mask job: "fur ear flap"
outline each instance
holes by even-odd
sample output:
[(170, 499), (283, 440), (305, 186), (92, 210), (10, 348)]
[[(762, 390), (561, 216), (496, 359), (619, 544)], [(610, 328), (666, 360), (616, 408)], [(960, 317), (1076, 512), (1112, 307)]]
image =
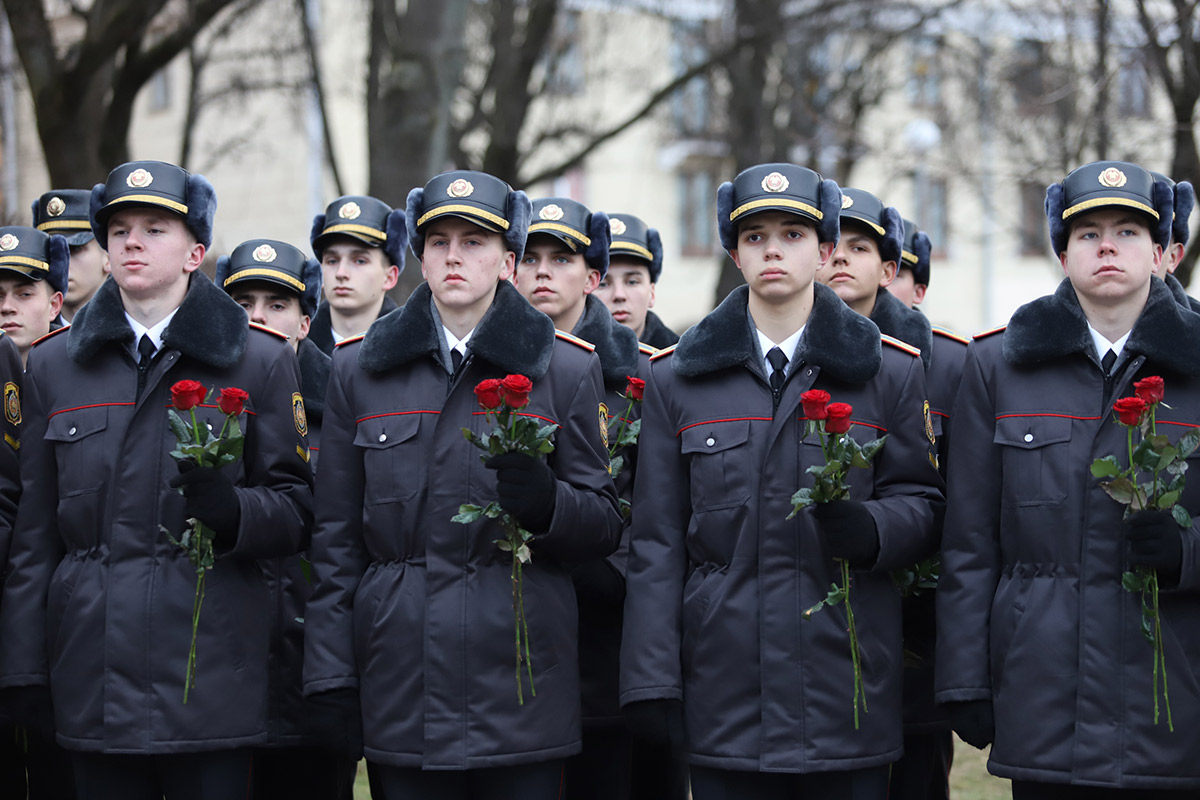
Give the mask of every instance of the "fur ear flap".
[(652, 258), (649, 268), (651, 283), (656, 283), (661, 275), (663, 267), (663, 254), (661, 238), (658, 230), (650, 227), (647, 231), (647, 244), (652, 256)]
[(325, 227), (325, 215), (322, 213), (314, 216), (310, 232), (310, 246), (316, 256), (319, 258), (321, 254), (316, 252), (316, 241)]
[(1175, 185), (1173, 228), (1173, 241), (1186, 245), (1190, 237), (1190, 219), (1195, 203), (1195, 192), (1191, 182), (1181, 181)]
[(406, 227), (409, 243), (413, 252), (419, 259), (423, 257), (425, 238), (418, 230), (417, 222), (424, 204), (424, 191), (423, 187), (412, 188), (407, 196), (405, 213), (406, 217)]
[(93, 186), (89, 203), (89, 217), (94, 237), (102, 249), (107, 251), (107, 226), (100, 224), (97, 218), (98, 213), (104, 206), (105, 183), (98, 183)]
[(1164, 249), (1168, 247), (1171, 241), (1176, 195), (1175, 189), (1160, 181), (1156, 181), (1153, 185), (1153, 196), (1155, 209), (1159, 214), (1156, 232), (1156, 240)]
[(1055, 255), (1059, 255), (1066, 249), (1067, 227), (1061, 215), (1064, 209), (1064, 190), (1061, 183), (1053, 183), (1046, 189), (1045, 208), (1048, 224), (1051, 243)]
[(408, 228), (406, 224), (406, 210), (394, 209), (387, 215), (385, 227), (386, 239), (383, 248), (384, 252), (390, 262), (399, 268), (400, 273), (404, 272), (406, 253), (408, 246)]
[(588, 234), (591, 243), (585, 250), (584, 254), (587, 265), (591, 268), (599, 270), (602, 280), (607, 273), (609, 262), (609, 253), (612, 235), (609, 217), (603, 212), (593, 212), (590, 216)]
[(31, 205), (32, 215), (31, 219), (32, 219), (31, 225), (36, 227), (36, 223), (38, 212), (39, 200), (34, 200)]
[(730, 217), (733, 210), (734, 192), (733, 182), (725, 181), (717, 188), (717, 222), (719, 237), (722, 248), (728, 252), (735, 250), (737, 244), (735, 227)]
[(509, 222), (509, 227), (504, 236), (507, 248), (516, 254), (516, 263), (520, 263), (524, 252), (532, 211), (532, 204), (526, 193), (520, 190), (510, 191), (507, 201), (507, 215)]
[(932, 245), (929, 237), (924, 231), (919, 231), (914, 234), (913, 241), (913, 252), (917, 259), (917, 263), (913, 271), (914, 275), (914, 282), (928, 286), (930, 281), (930, 273)]
[(190, 174), (187, 179), (187, 201), (188, 211), (185, 222), (197, 239), (206, 249), (212, 246), (213, 222), (217, 204), (215, 189), (207, 179), (197, 174)]
[(54, 234), (49, 236), (48, 249), (49, 274), (47, 279), (54, 291), (65, 294), (68, 287), (68, 277), (70, 261), (70, 248), (66, 238), (62, 235)]
[(320, 262), (314, 258), (306, 259), (302, 272), (302, 281), (305, 285), (305, 289), (300, 299), (302, 313), (311, 318), (315, 316), (320, 301), (322, 282), (322, 273)]
[(882, 214), (882, 220), (885, 233), (879, 245), (882, 261), (895, 261), (899, 266), (903, 245), (903, 220), (898, 210), (894, 207), (884, 207)]
[(818, 239), (822, 242), (831, 242), (836, 246), (840, 237), (840, 213), (842, 205), (842, 192), (836, 182), (830, 179), (823, 179), (819, 189), (819, 205), (823, 216), (818, 225)]
[(214, 284), (225, 292), (225, 282), (228, 278), (230, 274), (230, 257), (227, 255), (220, 255), (216, 262), (214, 278)]

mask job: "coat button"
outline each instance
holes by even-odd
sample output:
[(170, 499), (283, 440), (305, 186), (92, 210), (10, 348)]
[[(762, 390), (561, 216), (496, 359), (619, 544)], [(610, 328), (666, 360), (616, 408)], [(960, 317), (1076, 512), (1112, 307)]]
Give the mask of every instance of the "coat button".
[(378, 441), (381, 443), (385, 442), (387, 438), (386, 434), (381, 433), (378, 438)]
[(709, 437), (706, 441), (706, 445), (710, 447), (714, 446), (715, 444), (715, 439), (711, 437)]
[(1027, 433), (1024, 437), (1024, 441), (1028, 443), (1033, 441), (1034, 437), (1032, 433)]
[(77, 428), (73, 426), (68, 431), (69, 435), (75, 435)]

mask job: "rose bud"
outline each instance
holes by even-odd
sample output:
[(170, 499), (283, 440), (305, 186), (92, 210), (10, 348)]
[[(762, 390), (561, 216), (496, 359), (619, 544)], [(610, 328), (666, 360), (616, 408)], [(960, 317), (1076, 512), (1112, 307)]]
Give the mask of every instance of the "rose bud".
[(486, 410), (493, 410), (499, 408), (503, 402), (503, 393), (500, 379), (486, 379), (477, 384), (474, 390), (480, 407)]
[(629, 399), (636, 401), (643, 401), (645, 381), (631, 376), (627, 376), (627, 385), (625, 391), (625, 396)]
[(179, 411), (190, 411), (203, 401), (207, 393), (206, 387), (194, 380), (180, 380), (171, 387), (172, 405)]
[(525, 407), (528, 403), (528, 396), (532, 389), (532, 381), (526, 376), (518, 374), (510, 374), (501, 381), (505, 402), (511, 409), (519, 409)]
[(217, 404), (219, 409), (228, 416), (235, 417), (242, 413), (244, 409), (246, 401), (249, 397), (248, 393), (244, 390), (234, 387), (222, 388)]
[(1116, 413), (1121, 424), (1131, 426), (1138, 425), (1147, 408), (1146, 402), (1141, 397), (1133, 396), (1118, 399), (1113, 405), (1113, 409)]
[(838, 402), (829, 404), (825, 410), (827, 416), (825, 422), (825, 431), (830, 434), (839, 434), (846, 433), (851, 426), (850, 416), (853, 408), (850, 404)]
[(1146, 404), (1151, 405), (1161, 402), (1164, 397), (1164, 381), (1162, 377), (1158, 376), (1150, 376), (1134, 383), (1135, 393), (1137, 397), (1143, 400)]
[(831, 398), (828, 392), (814, 389), (803, 392), (801, 398), (805, 419), (817, 421), (826, 419), (827, 413), (827, 406)]

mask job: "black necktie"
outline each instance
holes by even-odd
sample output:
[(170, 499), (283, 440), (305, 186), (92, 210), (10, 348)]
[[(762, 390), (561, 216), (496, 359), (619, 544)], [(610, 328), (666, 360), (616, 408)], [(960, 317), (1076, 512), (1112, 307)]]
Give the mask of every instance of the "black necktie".
[(457, 374), (461, 365), (463, 360), (463, 353), (457, 349), (451, 349), (452, 374)]
[(153, 342), (147, 334), (143, 334), (138, 343), (137, 349), (139, 354), (138, 368), (137, 397), (139, 398), (145, 386), (147, 375), (151, 362), (156, 351), (156, 348)]
[(766, 357), (772, 368), (772, 372), (769, 376), (769, 383), (773, 392), (778, 393), (785, 382), (786, 370), (788, 359), (779, 347), (774, 347), (768, 352)]
[(1103, 357), (1101, 363), (1103, 372), (1106, 377), (1110, 375), (1117, 359), (1117, 354), (1110, 348)]

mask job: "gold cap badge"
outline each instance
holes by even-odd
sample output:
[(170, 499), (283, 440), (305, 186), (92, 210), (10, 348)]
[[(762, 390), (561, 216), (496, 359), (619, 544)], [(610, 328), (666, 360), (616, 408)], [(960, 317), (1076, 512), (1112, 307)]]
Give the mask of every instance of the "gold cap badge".
[(361, 213), (361, 209), (356, 202), (351, 201), (344, 204), (338, 209), (338, 216), (342, 219), (355, 219), (359, 217)]
[(1125, 185), (1127, 181), (1126, 175), (1119, 169), (1115, 167), (1110, 167), (1101, 172), (1098, 178), (1099, 183), (1104, 186), (1110, 188), (1119, 188)]
[(455, 198), (464, 198), (470, 196), (474, 190), (473, 184), (469, 181), (460, 177), (448, 185), (446, 192), (449, 196)]
[(625, 233), (627, 229), (626, 225), (622, 220), (615, 218), (610, 218), (610, 230), (613, 235), (621, 235)]
[(260, 262), (274, 262), (277, 256), (275, 249), (268, 244), (264, 243), (255, 249), (252, 253), (254, 260)]
[(0, 251), (9, 251), (14, 249), (19, 246), (20, 243), (18, 238), (14, 234), (8, 233), (0, 237)]
[(565, 215), (563, 210), (559, 205), (551, 203), (545, 206), (539, 211), (539, 217), (543, 220), (554, 221), (561, 219)]
[(52, 217), (56, 217), (62, 215), (66, 209), (66, 204), (62, 199), (56, 196), (51, 198), (48, 202), (46, 208), (47, 214)]
[(144, 188), (152, 184), (153, 180), (153, 176), (145, 168), (138, 168), (129, 174), (126, 179), (127, 185), (132, 188)]
[(842, 209), (847, 209), (853, 206), (854, 203), (853, 198), (848, 195), (843, 194), (841, 204)]
[(771, 172), (762, 180), (761, 185), (764, 191), (775, 193), (783, 192), (789, 187), (789, 181), (785, 176), (778, 172)]

